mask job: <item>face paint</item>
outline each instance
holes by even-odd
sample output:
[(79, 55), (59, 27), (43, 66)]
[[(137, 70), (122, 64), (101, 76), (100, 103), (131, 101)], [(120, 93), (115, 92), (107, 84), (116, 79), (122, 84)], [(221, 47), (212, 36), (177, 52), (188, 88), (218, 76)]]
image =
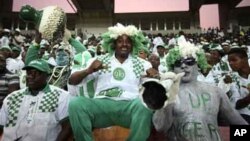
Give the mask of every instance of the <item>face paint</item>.
[(197, 79), (198, 73), (198, 67), (194, 59), (193, 58), (189, 58), (187, 59), (177, 60), (175, 63), (174, 68), (174, 72), (176, 73), (180, 73), (185, 72), (185, 74), (182, 78), (181, 80), (185, 83), (188, 82), (192, 81)]
[(68, 52), (67, 54), (64, 50), (60, 50), (56, 52), (56, 62), (58, 66), (64, 66), (68, 65), (70, 60), (69, 57)]

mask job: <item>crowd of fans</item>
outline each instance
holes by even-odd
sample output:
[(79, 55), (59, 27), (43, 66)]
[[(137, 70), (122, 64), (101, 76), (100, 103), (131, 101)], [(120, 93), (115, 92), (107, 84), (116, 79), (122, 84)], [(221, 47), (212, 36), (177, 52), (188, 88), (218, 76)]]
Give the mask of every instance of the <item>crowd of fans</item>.
[[(49, 84), (60, 88), (68, 92), (74, 96), (82, 96), (92, 98), (96, 95), (94, 87), (96, 82), (92, 79), (86, 80), (84, 84), (79, 85), (73, 81), (69, 80), (73, 73), (88, 67), (88, 62), (91, 58), (98, 57), (107, 53), (103, 46), (103, 38), (94, 36), (87, 38), (81, 33), (72, 36), (68, 39), (69, 45), (59, 41), (53, 43), (41, 38), (40, 32), (34, 32), (31, 36), (23, 35), (21, 29), (15, 29), (13, 32), (8, 29), (3, 29), (0, 33), (0, 104), (2, 105), (5, 98), (11, 93), (26, 87), (26, 78), (27, 74), (25, 66), (37, 59), (42, 59), (47, 61), (51, 70), (47, 79)], [(163, 75), (170, 70), (166, 58), (170, 49), (174, 49), (181, 42), (185, 41), (193, 44), (198, 48), (202, 48), (205, 52), (208, 65), (207, 70), (200, 70), (197, 79), (199, 81), (204, 82), (208, 85), (218, 86), (228, 97), (233, 106), (242, 116), (250, 124), (250, 81), (249, 77), (250, 71), (249, 63), (250, 55), (250, 28), (246, 31), (242, 30), (236, 33), (225, 33), (221, 30), (217, 29), (209, 30), (200, 34), (191, 34), (181, 31), (177, 34), (170, 34), (162, 35), (160, 32), (156, 35), (143, 33), (146, 40), (143, 43), (144, 47), (140, 48), (137, 55), (141, 58), (150, 62), (153, 68)]]

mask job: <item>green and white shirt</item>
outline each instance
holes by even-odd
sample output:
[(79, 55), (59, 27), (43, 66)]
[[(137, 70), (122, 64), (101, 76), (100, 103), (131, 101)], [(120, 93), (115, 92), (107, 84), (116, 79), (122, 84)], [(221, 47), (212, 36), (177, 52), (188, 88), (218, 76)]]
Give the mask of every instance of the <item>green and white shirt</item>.
[[(230, 99), (234, 107), (235, 107), (237, 101), (249, 95), (249, 91), (247, 89), (248, 86), (250, 86), (250, 76), (249, 74), (248, 79), (242, 77), (236, 72), (235, 71), (233, 78), (234, 82), (230, 89), (230, 95), (231, 93)], [(244, 108), (243, 108), (239, 110), (238, 110), (240, 114), (245, 114), (250, 116), (250, 103), (249, 105)]]
[[(72, 85), (68, 84), (68, 89), (69, 93), (73, 96), (84, 96), (89, 98), (93, 98), (94, 97), (94, 93), (95, 81), (94, 79), (88, 79), (90, 80), (85, 79), (85, 81), (80, 84), (76, 85)], [(87, 51), (84, 51), (84, 52), (77, 54), (74, 58), (75, 61), (77, 61), (77, 64), (74, 64), (72, 68), (71, 74), (77, 71), (79, 71), (86, 68), (88, 60), (92, 58), (91, 54)]]
[(34, 96), (29, 93), (28, 87), (14, 92), (7, 96), (5, 100), (2, 108), (0, 114), (0, 125), (4, 127), (3, 140), (6, 141), (11, 141), (16, 140), (20, 137), (20, 140), (29, 141), (55, 141), (58, 135), (61, 130), (60, 122), (68, 118), (68, 105), (71, 95), (70, 97), (69, 93), (57, 87), (51, 85), (47, 85), (42, 91), (39, 91), (38, 95)]
[(149, 62), (142, 59), (138, 57), (134, 57), (130, 55), (122, 64), (116, 59), (114, 55), (112, 56), (111, 56), (107, 54), (105, 55), (99, 56), (88, 61), (88, 68), (92, 62), (96, 59), (100, 60), (103, 64), (107, 66), (107, 69), (103, 69), (93, 73), (87, 76), (82, 82), (83, 84), (87, 80), (95, 79), (95, 94), (94, 98), (110, 98), (116, 100), (131, 100), (137, 98), (139, 95), (139, 85), (140, 85), (142, 81), (141, 77), (146, 75), (146, 70), (152, 67), (152, 66)]

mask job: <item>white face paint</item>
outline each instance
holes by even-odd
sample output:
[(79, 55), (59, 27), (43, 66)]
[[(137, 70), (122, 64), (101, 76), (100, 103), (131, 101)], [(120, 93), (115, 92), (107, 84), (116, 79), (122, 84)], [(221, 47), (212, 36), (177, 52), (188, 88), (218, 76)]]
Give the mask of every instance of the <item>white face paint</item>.
[(192, 60), (192, 58), (191, 60), (189, 59), (182, 59), (182, 60), (175, 64), (174, 68), (174, 72), (176, 73), (180, 73), (184, 72), (186, 74), (182, 77), (181, 81), (185, 83), (193, 81), (196, 81), (197, 80), (198, 72), (198, 68), (197, 63), (193, 63)]

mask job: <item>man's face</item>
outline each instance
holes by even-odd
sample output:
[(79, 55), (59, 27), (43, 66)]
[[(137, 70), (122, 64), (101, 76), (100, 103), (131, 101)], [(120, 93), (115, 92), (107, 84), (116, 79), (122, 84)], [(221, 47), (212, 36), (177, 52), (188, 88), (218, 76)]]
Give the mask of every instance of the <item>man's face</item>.
[(159, 57), (155, 55), (151, 55), (148, 59), (148, 61), (152, 64), (153, 68), (155, 68), (157, 71), (160, 64), (160, 58)]
[(0, 72), (2, 72), (6, 70), (6, 59), (4, 55), (0, 54)]
[(219, 51), (215, 50), (211, 50), (213, 51), (210, 51), (211, 57), (211, 59), (215, 61), (219, 61), (221, 58), (221, 54), (220, 56)]
[(147, 59), (147, 53), (145, 51), (141, 50), (140, 52), (139, 50), (138, 56), (143, 59)]
[(174, 72), (178, 74), (179, 73), (185, 72), (185, 74), (182, 78), (181, 81), (185, 83), (197, 80), (198, 72), (198, 67), (196, 63), (194, 58), (186, 58), (188, 59), (184, 59), (178, 60), (176, 61), (174, 67)]
[(42, 88), (47, 82), (47, 74), (36, 69), (30, 68), (32, 69), (27, 69), (27, 78), (26, 76), (27, 87), (28, 87), (32, 90), (38, 90)]
[(157, 46), (157, 51), (160, 57), (161, 55), (161, 57), (164, 56), (165, 52), (165, 48), (161, 46), (159, 46), (158, 48)]
[(233, 71), (238, 71), (243, 67), (241, 66), (246, 64), (244, 63), (243, 62), (242, 58), (241, 58), (236, 54), (231, 54), (228, 56), (228, 60), (229, 64)]
[(132, 51), (132, 42), (130, 38), (128, 38), (130, 37), (126, 35), (122, 35), (118, 37), (115, 43), (115, 54), (119, 57), (123, 58), (127, 58), (128, 56)]
[(230, 50), (230, 46), (226, 45), (223, 45), (222, 47), (225, 53), (228, 53)]

